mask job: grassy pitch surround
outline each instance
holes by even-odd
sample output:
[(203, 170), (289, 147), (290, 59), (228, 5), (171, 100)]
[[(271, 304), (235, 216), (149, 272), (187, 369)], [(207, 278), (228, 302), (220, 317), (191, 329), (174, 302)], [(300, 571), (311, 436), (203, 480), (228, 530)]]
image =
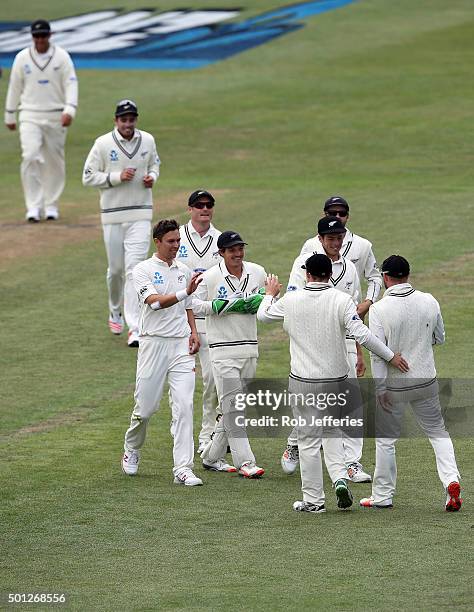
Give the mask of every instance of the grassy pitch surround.
[[(152, 421), (138, 477), (126, 479), (120, 472), (121, 447), (131, 411), (136, 353), (108, 332), (104, 250), (98, 214), (98, 192), (81, 187), (82, 166), (94, 139), (111, 128), (115, 101), (131, 95), (140, 107), (139, 127), (154, 134), (163, 163), (161, 177), (155, 188), (155, 219), (173, 216), (185, 222), (187, 194), (203, 186), (216, 195), (215, 226), (239, 231), (248, 244), (247, 257), (285, 280), (304, 240), (313, 234), (325, 199), (338, 192), (351, 204), (351, 229), (371, 239), (379, 262), (393, 252), (404, 254), (412, 264), (414, 285), (435, 295), (441, 305), (447, 329), (447, 344), (435, 350), (440, 377), (468, 378), (472, 372), (472, 238), (468, 220), (473, 213), (470, 147), (473, 42), (471, 2), (362, 0), (308, 20), (302, 29), (229, 60), (190, 72), (79, 71), (80, 107), (67, 141), (67, 185), (61, 203), (59, 224), (30, 227), (25, 224), (19, 172), (18, 134), (5, 131), (0, 141), (0, 244), (2, 335), (0, 366), (2, 385), (0, 442), (5, 460), (2, 472), (2, 582), (5, 592), (66, 592), (70, 609), (252, 609), (368, 609), (411, 609), (415, 600), (422, 609), (443, 605), (462, 610), (471, 608), (467, 542), (472, 520), (468, 494), (472, 486), (472, 439), (454, 439), (467, 502), (459, 514), (443, 514), (444, 496), (427, 439), (401, 440), (397, 447), (399, 483), (393, 512), (338, 511), (326, 477), (327, 515), (292, 513), (292, 502), (301, 498), (299, 477), (285, 477), (279, 465), (284, 439), (254, 439), (252, 446), (266, 476), (258, 483), (196, 469), (206, 484), (197, 490), (172, 485), (169, 409), (165, 400)], [(288, 345), (280, 326), (262, 328), (258, 375), (285, 377), (288, 370)], [(2, 21), (65, 17), (78, 11), (73, 1), (37, 0), (34, 16), (28, 6), (2, 8)], [(284, 4), (259, 0), (242, 9), (247, 17)], [(375, 447), (370, 439), (364, 449), (364, 466), (373, 473)], [(219, 2), (190, 0), (179, 7), (215, 8)], [(112, 0), (107, 7), (142, 8), (143, 2)], [(370, 485), (353, 485), (354, 501), (370, 494)], [(97, 0), (81, 2), (81, 12), (102, 8)], [(201, 387), (197, 385), (195, 422), (198, 427)], [(178, 7), (176, 1), (159, 2), (160, 11)]]

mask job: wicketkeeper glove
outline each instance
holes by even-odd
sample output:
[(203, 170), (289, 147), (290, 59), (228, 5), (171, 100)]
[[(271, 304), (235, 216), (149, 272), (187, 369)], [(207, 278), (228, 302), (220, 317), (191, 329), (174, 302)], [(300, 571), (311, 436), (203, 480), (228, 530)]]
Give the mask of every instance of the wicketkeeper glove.
[(245, 299), (246, 312), (250, 314), (256, 314), (265, 294), (265, 289), (261, 288), (257, 294), (254, 294)]
[(246, 306), (244, 298), (235, 298), (233, 299), (214, 299), (212, 302), (212, 309), (215, 314), (220, 315), (230, 313), (234, 313), (247, 314)]

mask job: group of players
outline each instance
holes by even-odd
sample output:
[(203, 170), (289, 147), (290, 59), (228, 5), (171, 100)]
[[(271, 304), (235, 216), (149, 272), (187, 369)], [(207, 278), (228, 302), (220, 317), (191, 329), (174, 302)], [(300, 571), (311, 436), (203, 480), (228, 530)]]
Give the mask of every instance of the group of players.
[[(446, 511), (461, 509), (459, 476), (452, 443), (444, 426), (438, 396), (432, 344), (444, 342), (444, 329), (438, 302), (430, 295), (416, 291), (409, 283), (409, 264), (402, 256), (387, 257), (379, 273), (370, 242), (348, 230), (349, 203), (338, 195), (326, 200), (315, 238), (307, 239), (293, 265), (286, 293), (280, 300), (281, 285), (259, 265), (244, 260), (246, 243), (236, 231), (219, 231), (211, 224), (216, 199), (206, 190), (193, 191), (188, 200), (189, 222), (181, 227), (173, 220), (162, 220), (152, 228), (156, 252), (148, 259), (153, 208), (152, 188), (159, 175), (160, 161), (152, 134), (137, 129), (138, 107), (132, 100), (124, 99), (116, 105), (114, 129), (96, 140), (84, 164), (83, 184), (100, 189), (101, 218), (108, 262), (109, 330), (119, 336), (128, 325), (128, 346), (139, 348), (134, 406), (130, 426), (125, 435), (122, 469), (127, 475), (136, 475), (149, 419), (158, 408), (166, 379), (169, 385), (172, 420), (174, 483), (190, 486), (203, 484), (194, 473), (193, 400), (195, 382), (195, 354), (199, 355), (203, 381), (202, 423), (198, 450), (204, 468), (220, 472), (237, 472), (245, 478), (260, 478), (265, 472), (257, 464), (244, 427), (235, 418), (235, 396), (244, 390), (244, 381), (255, 377), (258, 355), (257, 322), (283, 321), (290, 340), (291, 367), (289, 387), (305, 394), (362, 377), (366, 370), (361, 345), (370, 349), (383, 435), (376, 438), (376, 466), (371, 497), (360, 501), (362, 507), (392, 508), (396, 482), (395, 446), (405, 405), (409, 402), (435, 453), (439, 476), (447, 493)], [(68, 53), (50, 43), (50, 25), (40, 19), (32, 24), (33, 46), (20, 52), (13, 63), (4, 122), (10, 130), (16, 129), (16, 110), (20, 109), (21, 173), (29, 223), (59, 218), (57, 201), (64, 187), (64, 136), (77, 108), (77, 79)], [(285, 473), (292, 474), (300, 467), (304, 500), (295, 502), (294, 510), (317, 513), (325, 511), (321, 456), (321, 447), (340, 509), (352, 506), (352, 494), (347, 483), (371, 482), (372, 478), (362, 465), (363, 437), (336, 430), (329, 435), (322, 427), (297, 425), (290, 435), (280, 462)], [(367, 293), (362, 300), (361, 279), (367, 282)], [(225, 459), (230, 446), (233, 466)], [(383, 284), (387, 290), (378, 302)], [(369, 328), (362, 322), (368, 313)]]

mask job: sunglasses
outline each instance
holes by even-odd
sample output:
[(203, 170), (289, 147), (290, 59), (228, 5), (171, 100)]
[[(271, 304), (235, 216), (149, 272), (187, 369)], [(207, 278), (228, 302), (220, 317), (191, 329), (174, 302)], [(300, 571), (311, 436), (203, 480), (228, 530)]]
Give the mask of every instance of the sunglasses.
[(348, 212), (346, 211), (332, 211), (328, 210), (327, 213), (331, 216), (344, 217), (348, 216)]
[(214, 202), (198, 202), (194, 204), (193, 203), (193, 207), (201, 210), (205, 208), (210, 209), (211, 209), (215, 206)]

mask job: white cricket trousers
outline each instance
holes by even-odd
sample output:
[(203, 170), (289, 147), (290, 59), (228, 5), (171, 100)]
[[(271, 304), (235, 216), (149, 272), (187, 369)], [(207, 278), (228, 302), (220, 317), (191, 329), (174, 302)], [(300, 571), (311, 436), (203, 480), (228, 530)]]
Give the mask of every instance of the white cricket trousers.
[(210, 358), (210, 353), (206, 333), (199, 333), (200, 347), (198, 354), (201, 367), (203, 387), (202, 394), (202, 423), (201, 430), (199, 434), (199, 443), (209, 441), (216, 425), (216, 418), (218, 414), (217, 405), (216, 388)]
[[(360, 461), (363, 450), (363, 437), (349, 437), (346, 432), (343, 432), (343, 439), (344, 453), (346, 466)], [(346, 339), (346, 344), (350, 369), (349, 378), (357, 378), (356, 370), (357, 356), (356, 344), (354, 340), (350, 339)], [(287, 441), (288, 445), (297, 446), (297, 435), (296, 428), (294, 428), (288, 437)]]
[[(324, 504), (325, 498), (323, 486), (323, 475), (320, 449), (323, 441), (323, 428), (309, 424), (296, 426), (297, 444), (299, 449), (300, 469), (303, 499), (318, 505)], [(347, 472), (344, 459), (343, 437), (340, 430), (331, 430), (331, 436), (327, 437), (328, 431), (324, 430), (324, 457), (327, 470), (333, 483), (340, 479), (347, 479)], [(314, 383), (304, 383), (290, 378), (288, 388), (290, 393), (301, 394), (309, 393), (314, 397), (317, 391)], [(300, 416), (309, 420), (308, 411), (292, 407), (295, 419)], [(317, 411), (314, 411), (314, 416), (318, 417)]]
[(132, 273), (135, 266), (147, 258), (150, 244), (151, 222), (146, 220), (125, 223), (103, 224), (103, 233), (108, 262), (107, 273), (106, 277), (109, 297), (109, 311), (116, 315), (122, 312), (122, 301), (125, 321), (130, 331), (138, 332), (139, 316), (139, 303), (137, 294), (134, 286)]
[[(378, 407), (376, 425), (376, 465), (373, 482), (372, 493), (375, 504), (392, 503), (395, 492), (397, 476), (396, 456), (395, 445), (400, 435), (404, 411), (409, 403), (417, 421), (423, 432), (427, 435), (435, 455), (438, 475), (445, 489), (452, 481), (459, 481), (460, 477), (456, 462), (452, 441), (446, 429), (442, 415), (438, 394), (436, 395), (406, 402), (393, 404), (390, 413)], [(395, 394), (391, 393), (392, 402)], [(379, 437), (380, 433), (385, 437)]]
[(147, 425), (151, 416), (158, 410), (163, 392), (164, 383), (167, 377), (172, 399), (172, 417), (174, 422), (173, 467), (174, 476), (184, 468), (193, 468), (194, 445), (193, 440), (193, 398), (195, 382), (195, 358), (189, 354), (189, 338), (169, 338), (154, 336), (141, 336), (138, 353), (135, 395), (134, 393), (135, 405), (132, 413), (130, 426), (125, 435), (124, 451), (139, 450), (145, 442)]
[(238, 469), (246, 462), (256, 462), (248, 439), (245, 427), (235, 424), (236, 411), (234, 405), (236, 394), (244, 392), (243, 379), (252, 379), (255, 375), (258, 358), (213, 360), (211, 354), (211, 364), (218, 395), (220, 410), (223, 416), (216, 425), (208, 458), (209, 462), (214, 462), (225, 457), (227, 443), (230, 447), (234, 465)]
[(21, 170), (21, 176), (27, 212), (27, 216), (58, 215), (58, 201), (63, 191), (65, 184), (65, 156), (64, 151), (66, 139), (67, 129), (59, 123), (52, 123), (48, 121), (35, 122), (29, 121), (20, 121), (19, 132), (22, 155)]
[[(216, 421), (219, 413), (216, 389), (210, 359), (208, 342), (206, 333), (199, 333), (200, 348), (197, 354), (200, 361), (203, 385), (202, 394), (202, 423), (199, 435), (199, 443), (204, 443), (210, 440), (216, 426)], [(170, 431), (171, 435), (174, 435), (174, 424), (171, 420)], [(170, 407), (172, 404), (171, 394), (169, 394)]]

